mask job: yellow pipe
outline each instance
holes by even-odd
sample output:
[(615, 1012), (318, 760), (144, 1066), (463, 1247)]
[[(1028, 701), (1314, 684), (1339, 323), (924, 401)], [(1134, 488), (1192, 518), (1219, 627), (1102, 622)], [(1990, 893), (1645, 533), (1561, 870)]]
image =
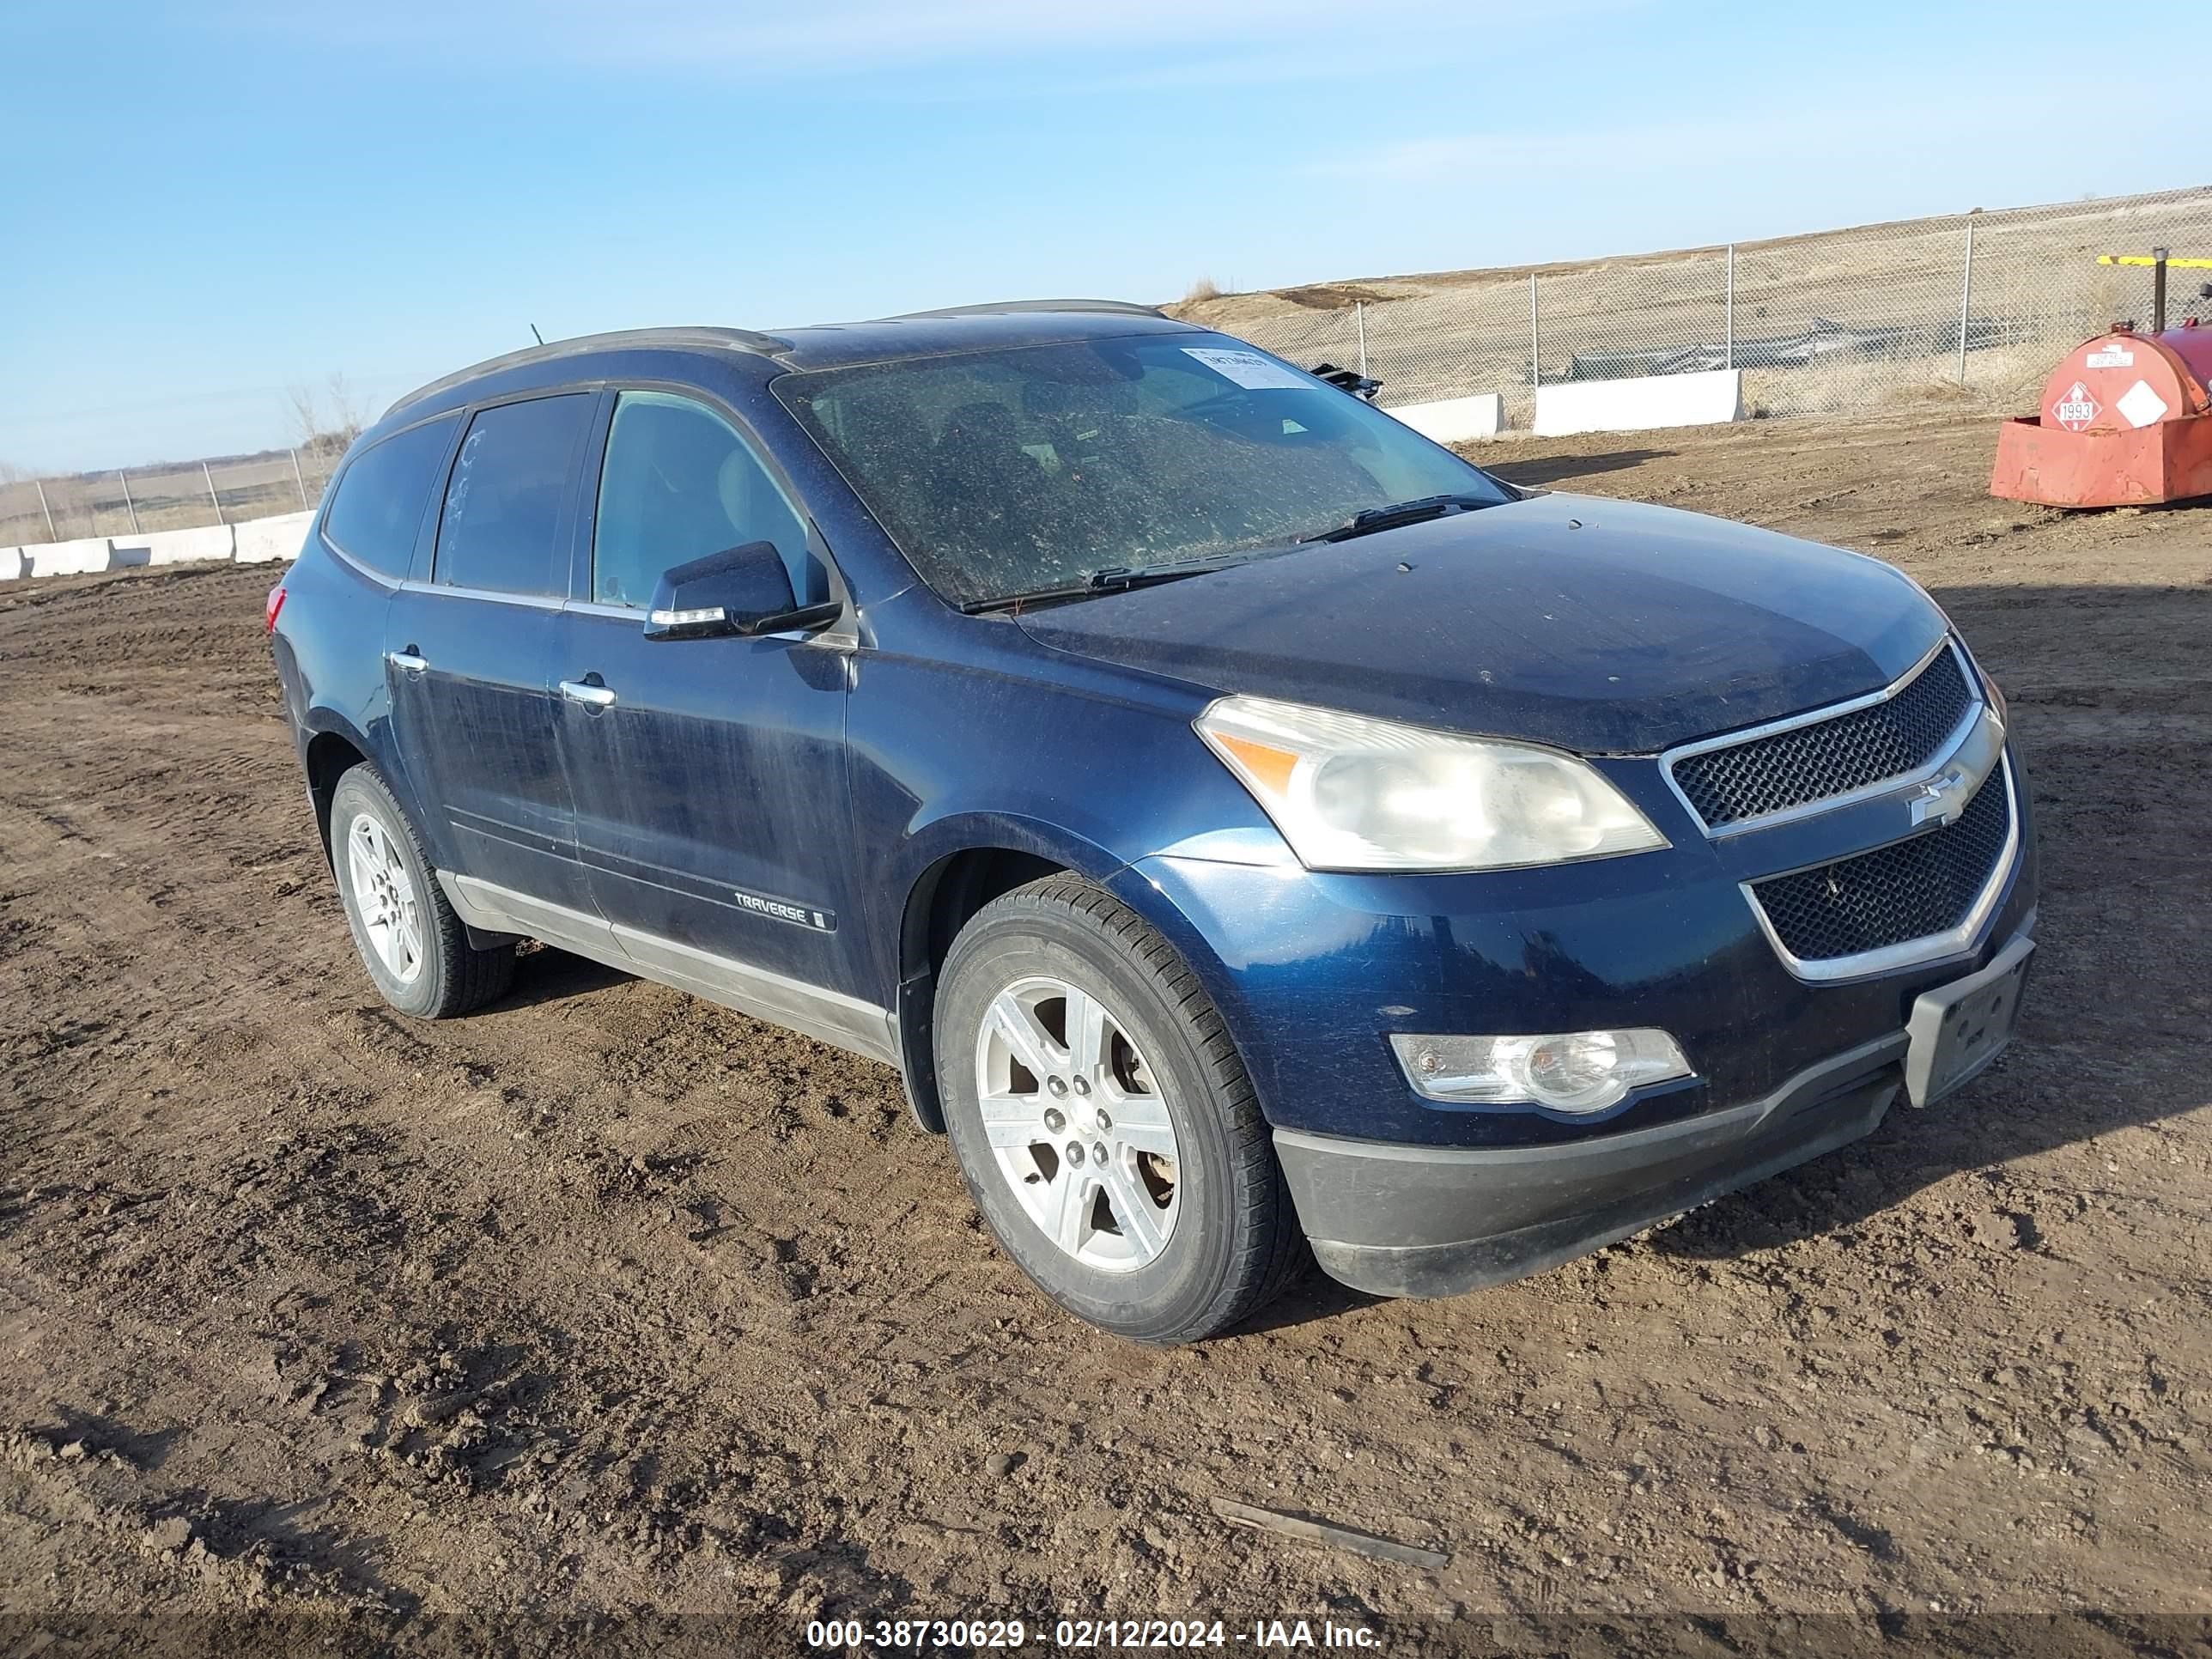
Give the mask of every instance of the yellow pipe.
[[(2120, 255), (2104, 255), (2099, 257), (2098, 264), (2108, 265), (2151, 267), (2160, 262), (2149, 256)], [(2212, 258), (2170, 258), (2164, 262), (2169, 268), (2197, 269), (2212, 269)]]

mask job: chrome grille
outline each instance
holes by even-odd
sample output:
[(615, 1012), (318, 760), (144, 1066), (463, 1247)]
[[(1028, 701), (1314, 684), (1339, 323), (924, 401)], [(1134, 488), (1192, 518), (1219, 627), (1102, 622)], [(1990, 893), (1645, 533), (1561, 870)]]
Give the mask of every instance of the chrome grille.
[(1987, 778), (1956, 821), (1942, 829), (1814, 868), (1752, 883), (1749, 888), (1782, 949), (1802, 962), (1820, 963), (1946, 933), (1966, 921), (1997, 871), (2014, 829), (2008, 768), (2001, 763)]
[(1709, 830), (1717, 830), (1844, 794), (1918, 771), (1937, 758), (1977, 701), (1957, 648), (1948, 644), (1908, 684), (1879, 702), (1778, 732), (1674, 757), (1671, 773), (1686, 803)]

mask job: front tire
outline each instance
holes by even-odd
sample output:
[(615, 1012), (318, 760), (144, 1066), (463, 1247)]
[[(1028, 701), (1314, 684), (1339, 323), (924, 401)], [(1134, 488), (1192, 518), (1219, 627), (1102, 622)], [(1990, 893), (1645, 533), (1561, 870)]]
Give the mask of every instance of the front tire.
[(1250, 1081), (1216, 1009), (1165, 939), (1109, 894), (1073, 875), (1055, 875), (1014, 890), (981, 909), (957, 938), (941, 974), (933, 1030), (949, 1135), (969, 1191), (990, 1228), (1018, 1266), (1060, 1306), (1109, 1332), (1155, 1344), (1203, 1340), (1239, 1323), (1279, 1294), (1307, 1254)]
[(421, 1018), (442, 1018), (465, 1013), (504, 994), (513, 981), (516, 951), (514, 943), (478, 950), (435, 880), (419, 838), (387, 785), (364, 763), (344, 773), (333, 792), (329, 823), (333, 869), (355, 945), (377, 989), (393, 1009)]

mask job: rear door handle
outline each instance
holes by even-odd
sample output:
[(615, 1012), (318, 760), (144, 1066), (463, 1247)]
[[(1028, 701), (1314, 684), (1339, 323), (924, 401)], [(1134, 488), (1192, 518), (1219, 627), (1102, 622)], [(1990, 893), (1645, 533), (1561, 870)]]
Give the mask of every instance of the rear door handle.
[(386, 660), (393, 666), (409, 673), (419, 673), (429, 667), (427, 659), (416, 653), (411, 645), (404, 650), (386, 652)]
[(615, 704), (617, 696), (613, 690), (598, 682), (598, 675), (592, 675), (585, 682), (564, 680), (559, 683), (559, 689), (563, 696), (569, 700), (593, 708), (602, 708)]

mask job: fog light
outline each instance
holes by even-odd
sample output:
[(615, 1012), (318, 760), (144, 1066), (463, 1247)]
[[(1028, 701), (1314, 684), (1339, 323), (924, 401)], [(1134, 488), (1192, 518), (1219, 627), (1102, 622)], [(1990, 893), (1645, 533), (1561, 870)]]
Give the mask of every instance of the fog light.
[(1516, 1036), (1391, 1035), (1390, 1043), (1412, 1087), (1428, 1098), (1455, 1103), (1490, 1104), (1528, 1103), (1562, 1112), (1588, 1113), (1613, 1106), (1638, 1086), (1692, 1075), (1680, 1048), (1668, 1034), (1651, 1028)]

